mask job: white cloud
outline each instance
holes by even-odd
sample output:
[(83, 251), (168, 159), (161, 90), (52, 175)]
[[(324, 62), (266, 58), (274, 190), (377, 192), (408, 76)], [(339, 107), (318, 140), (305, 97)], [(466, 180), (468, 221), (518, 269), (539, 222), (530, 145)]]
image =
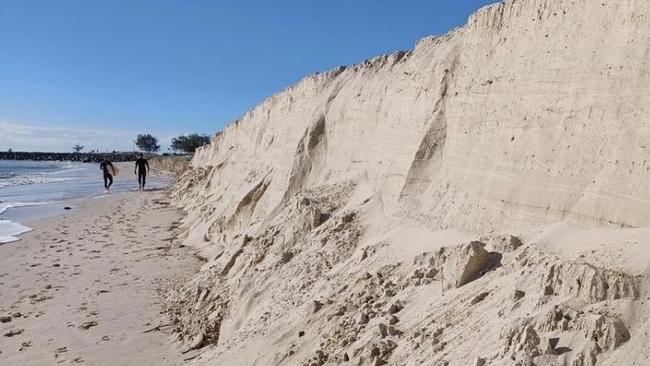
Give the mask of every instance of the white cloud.
[[(101, 151), (133, 151), (133, 141), (138, 132), (125, 130), (112, 130), (65, 128), (19, 124), (0, 121), (0, 151), (5, 151), (11, 148), (14, 151), (64, 152), (72, 152), (72, 146), (78, 143), (84, 146), (84, 151), (96, 150)], [(161, 152), (166, 151), (169, 144), (170, 136), (158, 136), (162, 146)]]

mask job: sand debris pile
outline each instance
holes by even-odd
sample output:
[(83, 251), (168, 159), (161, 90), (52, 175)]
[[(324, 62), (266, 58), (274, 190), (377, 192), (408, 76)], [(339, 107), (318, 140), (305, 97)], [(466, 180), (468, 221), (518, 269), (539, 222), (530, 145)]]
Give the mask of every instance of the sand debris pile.
[(478, 241), (474, 241), (466, 245), (462, 245), (451, 247), (444, 247), (432, 256), (426, 253), (416, 258), (416, 262), (428, 262), (428, 266), (418, 272), (414, 272), (414, 277), (426, 277), (428, 278), (435, 277), (438, 273), (442, 279), (444, 289), (457, 288), (475, 280), (480, 277), (490, 269), (499, 265), (500, 259), (500, 254), (496, 253), (490, 253), (485, 250), (485, 244)]
[(639, 289), (638, 278), (621, 272), (601, 268), (585, 263), (568, 262), (557, 265), (551, 265), (548, 269), (544, 277), (544, 293), (547, 295), (571, 295), (579, 297), (585, 301), (591, 303), (608, 300), (614, 300), (627, 298), (634, 299), (638, 298), (639, 294)]
[[(491, 365), (566, 365), (596, 365), (631, 340), (630, 324), (625, 321), (626, 309), (639, 295), (639, 278), (622, 272), (594, 270), (595, 266), (581, 261), (567, 261), (528, 245), (513, 235), (510, 240), (521, 244), (502, 253), (486, 251), (484, 242), (473, 241), (419, 254), (410, 262), (395, 261), (386, 265), (382, 253), (388, 247), (384, 244), (359, 247), (360, 234), (364, 229), (357, 220), (359, 213), (351, 214), (344, 207), (332, 210), (316, 202), (326, 202), (312, 197), (308, 200), (299, 196), (260, 237), (244, 237), (237, 250), (214, 262), (196, 279), (177, 292), (176, 319), (180, 338), (185, 340), (188, 350), (209, 346), (204, 359), (235, 360), (251, 341), (266, 344), (269, 336), (275, 339), (273, 348), (266, 354), (247, 359), (246, 363), (264, 360), (270, 364), (335, 365), (349, 362), (355, 365), (402, 364), (418, 362), (440, 365), (456, 362), (486, 362)], [(557, 283), (598, 278), (593, 288), (557, 287), (557, 291), (548, 291), (544, 285), (550, 277)], [(294, 238), (290, 247), (269, 240), (277, 230)], [(313, 222), (314, 212), (328, 212), (328, 220)], [(574, 268), (569, 279), (560, 276), (568, 268)]]

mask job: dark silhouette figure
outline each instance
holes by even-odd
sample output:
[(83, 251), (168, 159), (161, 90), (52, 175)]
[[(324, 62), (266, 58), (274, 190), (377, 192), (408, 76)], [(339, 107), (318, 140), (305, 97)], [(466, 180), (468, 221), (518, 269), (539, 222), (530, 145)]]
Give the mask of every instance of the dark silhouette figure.
[(106, 191), (110, 193), (110, 188), (113, 183), (113, 173), (115, 169), (113, 165), (108, 159), (104, 159), (100, 164), (100, 168), (103, 172), (104, 186)]
[(137, 174), (138, 177), (139, 187), (140, 190), (144, 190), (146, 183), (146, 176), (149, 171), (149, 167), (147, 159), (144, 158), (143, 154), (140, 154), (139, 158), (135, 162), (134, 174)]

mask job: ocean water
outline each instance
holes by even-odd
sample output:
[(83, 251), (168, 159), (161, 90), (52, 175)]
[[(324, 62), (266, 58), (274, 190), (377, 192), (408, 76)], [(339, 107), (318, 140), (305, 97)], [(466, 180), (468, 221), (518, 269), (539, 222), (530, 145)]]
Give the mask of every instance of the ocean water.
[[(19, 235), (32, 229), (17, 222), (15, 216), (25, 221), (42, 217), (45, 212), (51, 213), (54, 206), (76, 198), (89, 197), (99, 197), (108, 194), (104, 191), (102, 173), (98, 164), (88, 163), (22, 161), (0, 160), (0, 244), (17, 240)], [(112, 190), (114, 194), (138, 189), (137, 179), (133, 174), (133, 163), (119, 163), (120, 173), (114, 180)], [(172, 181), (169, 177), (152, 174), (147, 177), (147, 189), (167, 186)], [(16, 215), (14, 211), (22, 211), (21, 215)]]

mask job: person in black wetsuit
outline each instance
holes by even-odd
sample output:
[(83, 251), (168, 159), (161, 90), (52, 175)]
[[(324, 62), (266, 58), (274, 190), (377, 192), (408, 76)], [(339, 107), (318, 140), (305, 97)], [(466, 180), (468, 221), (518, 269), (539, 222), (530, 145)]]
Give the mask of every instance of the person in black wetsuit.
[(110, 188), (113, 183), (113, 176), (112, 174), (114, 170), (114, 168), (111, 162), (106, 158), (100, 163), (100, 168), (103, 172), (104, 186), (107, 192), (110, 192)]
[(140, 190), (144, 190), (146, 182), (146, 176), (149, 170), (149, 168), (148, 161), (144, 158), (143, 154), (140, 154), (139, 158), (137, 159), (135, 163), (134, 174), (137, 174), (140, 188)]

